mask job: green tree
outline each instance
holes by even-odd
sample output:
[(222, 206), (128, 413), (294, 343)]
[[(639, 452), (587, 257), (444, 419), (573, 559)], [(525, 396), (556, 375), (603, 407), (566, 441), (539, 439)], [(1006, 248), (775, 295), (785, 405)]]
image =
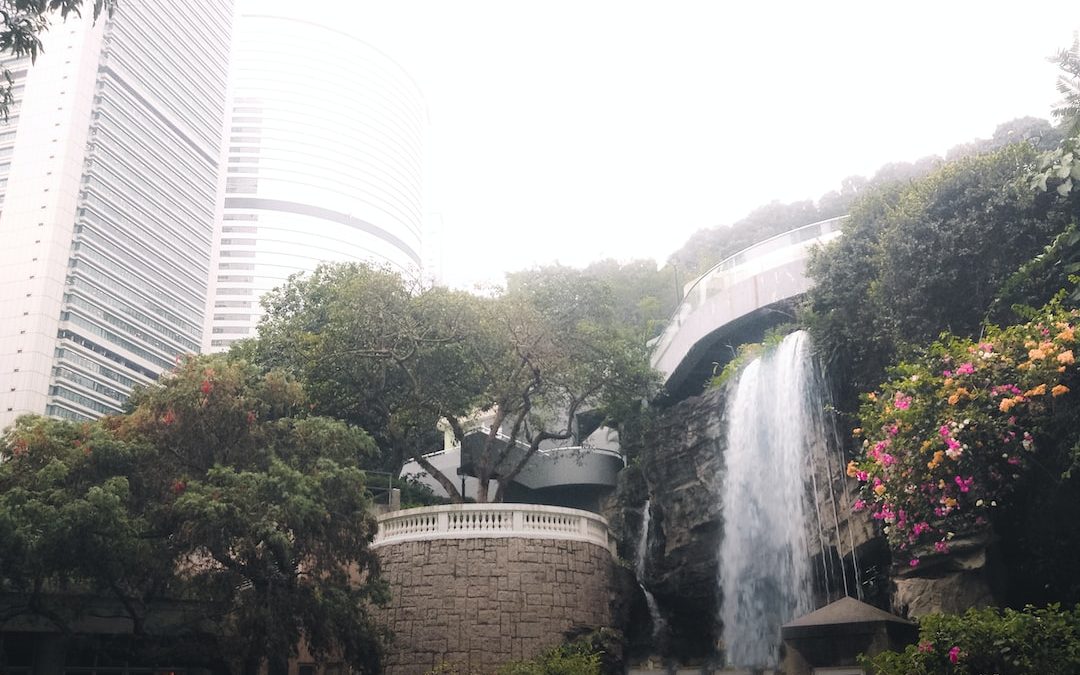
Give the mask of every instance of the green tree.
[(1052, 113), (1065, 128), (1069, 136), (1075, 136), (1080, 135), (1080, 32), (1074, 32), (1073, 41), (1070, 47), (1061, 50), (1050, 60), (1058, 65), (1060, 72), (1056, 82), (1057, 89), (1062, 98)]
[[(1068, 226), (1074, 215), (1071, 205), (1056, 196), (1031, 190), (1028, 179), (1039, 158), (1035, 149), (1025, 142), (946, 164), (920, 180), (876, 188), (860, 199), (844, 226), (846, 235), (811, 258), (809, 272), (817, 284), (808, 294), (806, 318), (841, 389), (838, 402), (846, 411), (855, 411), (855, 392), (872, 390), (884, 375), (884, 368), (911, 344), (925, 344), (946, 329), (963, 336), (977, 335), (1006, 280)], [(999, 320), (1007, 323), (1014, 317), (1002, 315)]]
[[(42, 49), (42, 34), (48, 30), (54, 17), (58, 12), (64, 20), (70, 15), (80, 15), (84, 5), (84, 0), (0, 0), (0, 53), (8, 53), (17, 57), (28, 56), (34, 62)], [(14, 103), (13, 94), (13, 80), (10, 71), (4, 69), (3, 76), (5, 83), (0, 89), (0, 112), (6, 120), (10, 106)], [(112, 12), (117, 0), (93, 0), (93, 18), (98, 18), (103, 11)]]
[[(438, 448), (437, 421), (445, 418), (460, 442), (464, 440), (472, 417), (483, 411), (492, 418), (477, 465), (481, 501), (489, 500), (489, 482), (496, 477), (502, 481), (493, 499), (502, 500), (502, 490), (545, 441), (570, 438), (574, 413), (597, 405), (614, 412), (630, 409), (627, 399), (640, 400), (652, 380), (642, 339), (616, 316), (609, 285), (579, 272), (564, 270), (517, 274), (513, 289), (486, 297), (417, 284), (392, 271), (357, 265), (326, 266), (275, 291), (265, 302), (268, 313), (256, 341), (239, 347), (265, 367), (289, 367), (305, 384), (321, 412), (344, 418), (370, 431), (385, 454), (385, 465), (395, 471), (408, 459), (415, 459), (456, 500), (462, 499), (453, 481), (429, 464), (423, 455)], [(505, 463), (519, 441), (529, 446), (520, 462), (508, 467)]]
[(374, 447), (366, 433), (333, 420), (311, 416), (301, 388), (277, 372), (262, 373), (240, 361), (218, 356), (189, 359), (155, 385), (132, 396), (130, 414), (83, 425), (25, 416), (3, 438), (0, 489), (0, 584), (20, 600), (4, 608), (6, 618), (23, 613), (46, 617), (63, 630), (84, 611), (105, 599), (118, 601), (140, 634), (150, 619), (163, 620), (162, 607), (180, 601), (190, 610), (174, 628), (182, 637), (191, 625), (212, 626), (219, 656), (233, 658), (236, 672), (256, 672), (264, 662), (276, 672), (304, 641), (315, 654), (336, 654), (362, 672), (378, 672), (381, 638), (367, 613), (368, 602), (384, 598), (377, 562), (367, 545), (376, 530), (359, 462)]
[[(636, 260), (624, 263), (611, 259), (605, 259), (590, 264), (580, 272), (581, 276), (595, 279), (610, 289), (610, 296), (613, 310), (627, 328), (639, 331), (643, 339), (647, 340), (658, 335), (674, 310), (681, 296), (680, 279), (674, 266), (669, 265), (659, 270), (654, 260)], [(507, 275), (507, 286), (512, 292), (522, 280), (535, 276), (537, 270), (511, 273)], [(556, 265), (539, 269), (544, 274), (557, 275), (566, 274), (575, 275), (579, 273), (570, 268)]]

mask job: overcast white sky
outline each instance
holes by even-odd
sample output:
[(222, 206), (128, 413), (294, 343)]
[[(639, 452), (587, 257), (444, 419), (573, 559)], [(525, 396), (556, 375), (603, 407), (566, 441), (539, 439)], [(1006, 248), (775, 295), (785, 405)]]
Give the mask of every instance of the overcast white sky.
[(501, 280), (503, 272), (556, 261), (579, 267), (599, 258), (651, 258), (662, 262), (696, 230), (733, 222), (761, 204), (819, 197), (851, 174), (870, 175), (883, 163), (915, 159), (991, 133), (997, 124), (1024, 115), (1047, 117), (1055, 99), (1055, 69), (1044, 57), (1071, 42), (1072, 31), (1080, 26), (1080, 2), (1056, 0), (1041, 2), (714, 2), (389, 0), (351, 4), (356, 34), (391, 55), (414, 76), (426, 96), (430, 113), (429, 210), (442, 218), (444, 280), (452, 286)]

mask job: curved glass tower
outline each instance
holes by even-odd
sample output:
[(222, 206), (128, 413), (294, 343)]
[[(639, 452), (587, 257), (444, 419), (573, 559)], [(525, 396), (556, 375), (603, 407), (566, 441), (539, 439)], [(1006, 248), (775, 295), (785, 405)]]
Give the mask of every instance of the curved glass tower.
[(225, 349), (235, 340), (253, 335), (260, 312), (259, 297), (295, 273), (311, 271), (321, 262), (368, 260), (406, 270), (418, 270), (421, 264), (423, 190), (422, 163), (426, 114), (421, 92), (406, 72), (386, 55), (338, 28), (306, 19), (261, 11), (256, 2), (238, 16), (234, 41), (225, 176), (219, 188), (224, 197), (211, 281), (204, 346), (210, 352)]

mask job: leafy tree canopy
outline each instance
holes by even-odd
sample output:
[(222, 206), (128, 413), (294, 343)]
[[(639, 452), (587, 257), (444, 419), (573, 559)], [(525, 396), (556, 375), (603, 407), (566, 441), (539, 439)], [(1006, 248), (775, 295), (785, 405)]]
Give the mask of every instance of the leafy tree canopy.
[(809, 272), (817, 284), (808, 294), (806, 319), (811, 326), (836, 382), (842, 386), (838, 402), (843, 410), (855, 410), (854, 392), (872, 390), (883, 376), (887, 365), (910, 344), (925, 344), (947, 329), (961, 336), (978, 335), (991, 307), (1000, 310), (999, 321), (1013, 320), (1009, 306), (994, 302), (1011, 274), (1037, 254), (1076, 217), (1076, 205), (1054, 194), (1031, 190), (1029, 178), (1039, 159), (1031, 145), (1023, 143), (948, 163), (923, 178), (908, 184), (892, 184), (870, 191), (857, 202), (844, 226), (845, 236), (818, 253), (810, 261)]
[[(760, 241), (803, 225), (846, 214), (853, 208), (858, 200), (876, 191), (899, 187), (922, 179), (944, 163), (941, 157), (930, 155), (911, 162), (893, 162), (882, 166), (872, 177), (850, 176), (842, 181), (841, 188), (822, 195), (816, 202), (809, 200), (787, 203), (774, 202), (755, 210), (744, 218), (728, 226), (699, 230), (669, 259), (669, 266), (676, 266), (684, 282), (688, 281), (727, 257)], [(1054, 126), (1046, 120), (1030, 117), (1024, 117), (1000, 124), (990, 139), (979, 139), (952, 147), (944, 157), (950, 161), (994, 152), (1011, 144), (1023, 142), (1040, 151), (1052, 151), (1066, 135), (1066, 126)]]
[(379, 634), (366, 614), (366, 602), (383, 598), (376, 561), (367, 544), (376, 530), (359, 462), (374, 447), (366, 433), (334, 420), (311, 416), (301, 388), (277, 371), (262, 373), (236, 359), (218, 356), (187, 359), (157, 384), (132, 396), (130, 414), (83, 424), (26, 416), (6, 431), (0, 449), (0, 584), (13, 600), (0, 609), (2, 621), (24, 614), (45, 617), (65, 632), (82, 613), (99, 610), (102, 602), (119, 604), (139, 635), (152, 623), (160, 630), (164, 610), (181, 603), (188, 610), (172, 629), (181, 638), (196, 633), (216, 635), (218, 658), (235, 658), (235, 672), (254, 672), (265, 658), (272, 667), (284, 662), (304, 640), (316, 654), (335, 653), (363, 672), (377, 672), (380, 650)]
[[(484, 297), (418, 284), (392, 271), (355, 265), (324, 266), (308, 277), (295, 279), (266, 298), (267, 315), (256, 340), (238, 347), (264, 367), (289, 367), (306, 386), (319, 412), (340, 417), (369, 430), (383, 453), (383, 465), (395, 471), (407, 459), (416, 459), (456, 500), (461, 498), (452, 478), (441, 474), (422, 457), (442, 445), (435, 431), (439, 419), (445, 419), (460, 442), (476, 414), (487, 413), (491, 424), (476, 468), (484, 501), (492, 478), (503, 479), (493, 498), (501, 501), (502, 490), (546, 440), (570, 438), (573, 414), (596, 406), (615, 416), (626, 412), (647, 393), (652, 377), (640, 332), (629, 329), (616, 312), (612, 287), (601, 279), (575, 270), (555, 269), (515, 274), (511, 289)], [(528, 447), (520, 463), (505, 467), (510, 448), (519, 441)]]

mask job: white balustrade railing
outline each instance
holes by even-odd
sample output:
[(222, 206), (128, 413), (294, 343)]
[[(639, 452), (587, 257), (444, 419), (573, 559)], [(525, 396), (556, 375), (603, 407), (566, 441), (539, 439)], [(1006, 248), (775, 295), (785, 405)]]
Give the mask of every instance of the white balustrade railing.
[(438, 539), (515, 538), (551, 539), (589, 542), (606, 548), (614, 554), (615, 548), (606, 520), (597, 514), (582, 510), (554, 506), (519, 504), (455, 504), (409, 509), (387, 513), (378, 517), (378, 531), (373, 541), (373, 547), (403, 542)]

